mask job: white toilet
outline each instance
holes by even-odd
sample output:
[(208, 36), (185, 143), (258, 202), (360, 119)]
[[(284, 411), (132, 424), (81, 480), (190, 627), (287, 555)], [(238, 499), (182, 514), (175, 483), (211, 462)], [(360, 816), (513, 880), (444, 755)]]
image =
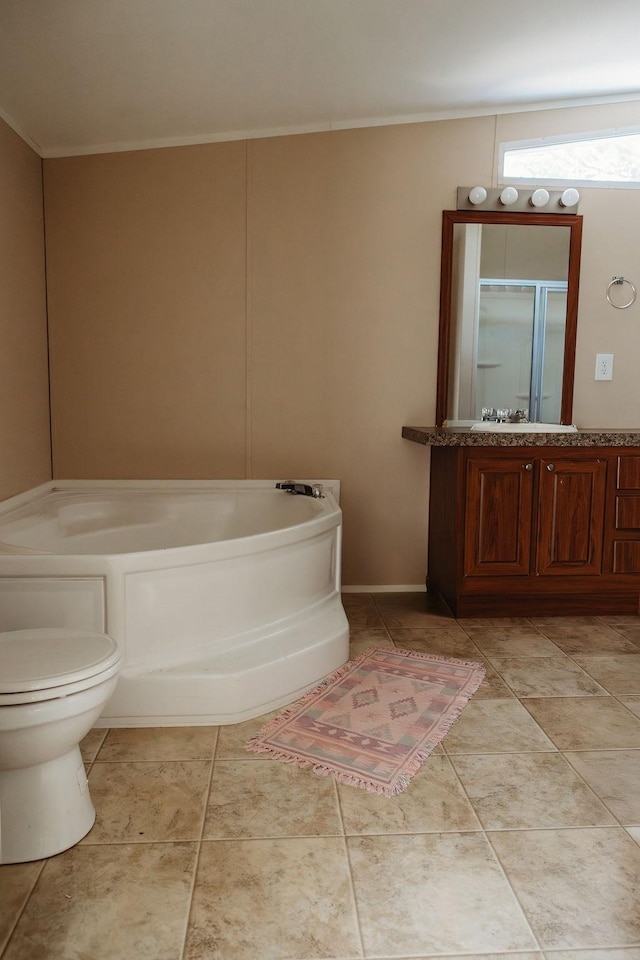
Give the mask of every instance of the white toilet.
[(0, 864), (17, 863), (49, 857), (74, 845), (90, 830), (95, 818), (79, 744), (99, 716), (116, 686), (121, 658), (117, 643), (110, 636), (54, 627), (0, 633)]

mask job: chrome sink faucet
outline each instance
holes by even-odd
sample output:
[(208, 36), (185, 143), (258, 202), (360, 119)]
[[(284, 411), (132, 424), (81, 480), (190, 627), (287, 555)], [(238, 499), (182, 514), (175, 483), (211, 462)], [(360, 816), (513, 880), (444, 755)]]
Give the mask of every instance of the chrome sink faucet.
[(482, 420), (503, 423), (524, 423), (529, 422), (528, 414), (528, 410), (523, 410), (519, 409), (515, 410), (508, 408), (494, 408), (482, 407)]

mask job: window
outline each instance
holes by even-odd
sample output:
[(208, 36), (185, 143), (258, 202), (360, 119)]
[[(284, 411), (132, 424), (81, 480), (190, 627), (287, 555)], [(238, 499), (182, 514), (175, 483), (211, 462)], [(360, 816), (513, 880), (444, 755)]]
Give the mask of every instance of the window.
[(566, 185), (582, 185), (596, 187), (640, 187), (640, 128), (632, 128), (622, 132), (618, 130), (558, 138), (543, 138), (533, 141), (520, 141), (500, 144), (500, 183), (533, 183), (555, 186)]

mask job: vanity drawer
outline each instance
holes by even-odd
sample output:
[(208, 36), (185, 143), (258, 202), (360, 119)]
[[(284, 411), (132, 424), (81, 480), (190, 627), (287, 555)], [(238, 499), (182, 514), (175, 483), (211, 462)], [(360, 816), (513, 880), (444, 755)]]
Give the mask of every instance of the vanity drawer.
[(640, 495), (636, 496), (617, 496), (615, 503), (615, 528), (618, 530), (640, 530)]
[(614, 541), (613, 558), (613, 572), (619, 574), (635, 574), (640, 573), (640, 541), (624, 540)]
[(617, 466), (617, 490), (640, 490), (640, 456), (619, 456)]

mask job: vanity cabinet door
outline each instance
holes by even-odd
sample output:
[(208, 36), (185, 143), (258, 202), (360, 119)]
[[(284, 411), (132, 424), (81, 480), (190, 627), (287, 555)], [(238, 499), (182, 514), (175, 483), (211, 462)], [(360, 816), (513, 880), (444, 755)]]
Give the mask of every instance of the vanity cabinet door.
[(467, 461), (466, 484), (466, 510), (464, 560), (464, 576), (498, 576), (529, 575), (531, 567), (531, 555), (534, 465), (532, 458), (482, 458), (470, 457)]
[(538, 539), (536, 572), (541, 575), (597, 575), (602, 573), (607, 463), (605, 459), (577, 460), (555, 458), (539, 460)]

